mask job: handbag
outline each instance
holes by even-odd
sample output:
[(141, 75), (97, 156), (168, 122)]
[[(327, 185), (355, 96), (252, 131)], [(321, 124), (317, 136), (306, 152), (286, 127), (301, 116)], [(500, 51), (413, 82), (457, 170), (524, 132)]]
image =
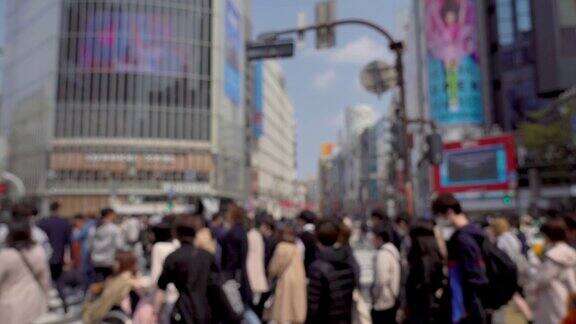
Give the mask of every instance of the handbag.
[(235, 278), (231, 278), (225, 281), (223, 285), (222, 284), (222, 289), (232, 309), (236, 314), (240, 315), (244, 313), (245, 308), (240, 291), (240, 284), (238, 278), (241, 277), (237, 274)]

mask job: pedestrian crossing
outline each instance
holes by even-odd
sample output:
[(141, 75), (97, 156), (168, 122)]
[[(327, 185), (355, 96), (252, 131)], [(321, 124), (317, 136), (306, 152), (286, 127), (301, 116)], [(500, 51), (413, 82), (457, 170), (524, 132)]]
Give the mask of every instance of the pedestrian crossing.
[(68, 297), (67, 300), (70, 306), (69, 307), (68, 313), (64, 313), (62, 306), (62, 302), (58, 295), (57, 291), (54, 289), (50, 289), (48, 304), (49, 312), (37, 319), (34, 324), (74, 324), (81, 324), (82, 322), (81, 318), (82, 310), (83, 296), (80, 294), (73, 294)]

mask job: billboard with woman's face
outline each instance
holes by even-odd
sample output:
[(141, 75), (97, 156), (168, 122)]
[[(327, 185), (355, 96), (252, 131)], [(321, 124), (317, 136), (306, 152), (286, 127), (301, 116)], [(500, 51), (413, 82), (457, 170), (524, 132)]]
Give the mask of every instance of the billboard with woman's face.
[(484, 124), (484, 110), (482, 94), (482, 78), (480, 64), (477, 19), (477, 5), (476, 0), (425, 0), (425, 21), (427, 58), (428, 62), (429, 108), (431, 118), (440, 125), (479, 124)]

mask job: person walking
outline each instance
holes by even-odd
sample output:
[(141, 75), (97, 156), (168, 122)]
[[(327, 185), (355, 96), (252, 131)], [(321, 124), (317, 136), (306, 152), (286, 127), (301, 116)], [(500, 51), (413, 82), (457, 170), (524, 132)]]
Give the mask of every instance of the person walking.
[(530, 281), (535, 283), (537, 299), (534, 317), (534, 324), (544, 324), (559, 323), (567, 316), (567, 307), (570, 294), (576, 292), (576, 251), (567, 244), (567, 229), (565, 223), (560, 219), (551, 219), (541, 226), (540, 231), (545, 238), (546, 244), (541, 265), (531, 271), (530, 277)]
[(253, 296), (250, 287), (246, 269), (246, 263), (248, 251), (248, 241), (246, 228), (244, 224), (246, 216), (244, 210), (235, 204), (231, 204), (228, 208), (226, 215), (226, 222), (229, 227), (229, 229), (222, 239), (220, 243), (222, 250), (221, 268), (225, 280), (235, 280), (239, 285), (242, 298), (244, 305), (251, 305)]
[(315, 232), (315, 223), (317, 219), (317, 215), (313, 212), (309, 210), (303, 210), (298, 216), (297, 221), (299, 229), (298, 237), (304, 246), (304, 262), (307, 275), (309, 272), (310, 266), (316, 258), (317, 248), (316, 240), (314, 232)]
[(348, 261), (351, 265), (353, 269), (354, 273), (355, 283), (355, 288), (360, 289), (360, 267), (357, 261), (352, 248), (350, 244), (350, 240), (352, 235), (352, 231), (351, 227), (342, 222), (339, 229), (339, 235), (337, 243), (343, 250), (345, 250), (348, 255)]
[(72, 239), (80, 244), (81, 269), (83, 277), (83, 282), (84, 290), (88, 289), (89, 284), (94, 281), (94, 273), (91, 259), (90, 236), (96, 226), (95, 214), (91, 214), (91, 216), (83, 217), (83, 215), (79, 215), (74, 219), (78, 226), (77, 230), (73, 231)]
[(372, 319), (374, 323), (396, 323), (396, 315), (398, 308), (398, 298), (400, 290), (401, 268), (400, 262), (401, 262), (399, 251), (392, 242), (392, 227), (381, 224), (373, 229), (374, 239), (374, 245), (377, 250), (374, 265), (374, 281), (372, 289), (372, 300), (373, 304)]
[(247, 233), (248, 241), (247, 266), (247, 273), (250, 287), (254, 295), (254, 306), (258, 305), (260, 299), (264, 293), (268, 292), (269, 288), (267, 280), (264, 262), (265, 262), (265, 249), (264, 240), (262, 235), (254, 225)]
[(115, 255), (117, 250), (124, 248), (124, 240), (120, 228), (115, 224), (117, 216), (113, 209), (109, 208), (103, 208), (101, 212), (99, 223), (92, 233), (91, 233), (89, 245), (91, 253), (91, 261), (93, 266), (96, 282), (102, 282), (113, 273), (113, 269), (115, 262)]
[(270, 304), (265, 313), (264, 318), (269, 321), (273, 321), (276, 323), (303, 323), (306, 319), (306, 276), (304, 264), (302, 256), (296, 244), (296, 234), (294, 228), (289, 225), (285, 225), (282, 230), (281, 237), (281, 242), (278, 244), (270, 263), (269, 271), (269, 275), (272, 282), (276, 282)]
[[(34, 242), (31, 236), (30, 222), (19, 220), (8, 223), (8, 234), (6, 240), (6, 247), (0, 250), (0, 322), (4, 324), (12, 324), (31, 323), (47, 311), (48, 299), (48, 292), (50, 285), (50, 273), (46, 256), (42, 247)], [(18, 210), (22, 212), (26, 209), (22, 207)]]
[(63, 271), (65, 255), (67, 248), (70, 248), (71, 243), (72, 227), (68, 220), (61, 217), (60, 212), (61, 205), (57, 202), (52, 202), (50, 205), (50, 216), (42, 219), (36, 225), (45, 232), (48, 237), (52, 250), (52, 254), (49, 261), (52, 279), (52, 281), (56, 283), (59, 279)]
[[(52, 255), (52, 248), (50, 242), (46, 233), (35, 224), (33, 220), (36, 212), (36, 208), (28, 204), (20, 203), (13, 207), (12, 214), (12, 221), (18, 221), (22, 220), (30, 223), (31, 229), (31, 236), (33, 241), (41, 246), (44, 250), (46, 256), (49, 260)], [(9, 232), (7, 224), (0, 224), (0, 249), (5, 247), (7, 238)], [(17, 209), (26, 210), (30, 212), (24, 213), (14, 210)]]
[(339, 235), (339, 224), (331, 220), (321, 220), (316, 227), (316, 238), (319, 244), (319, 249), (315, 260), (310, 267), (308, 289), (307, 316), (306, 323), (323, 323), (344, 324), (351, 323), (352, 319), (353, 293), (355, 286), (354, 270), (349, 261), (349, 255), (343, 248), (336, 246)]
[(193, 220), (196, 233), (195, 238), (195, 247), (203, 249), (214, 255), (216, 252), (216, 245), (217, 245), (216, 241), (213, 237), (211, 230), (208, 228), (206, 220), (202, 214), (196, 213), (190, 216)]
[(112, 275), (106, 279), (101, 291), (96, 293), (92, 298), (87, 300), (83, 308), (83, 323), (89, 324), (101, 322), (110, 311), (118, 311), (127, 318), (131, 317), (133, 311), (136, 307), (135, 303), (125, 303), (129, 296), (131, 291), (139, 286), (136, 279), (137, 265), (137, 259), (132, 251), (116, 251), (115, 256), (116, 266)]
[(460, 203), (452, 194), (442, 193), (432, 202), (432, 210), (439, 223), (454, 227), (455, 231), (450, 238), (447, 245), (448, 251), (448, 261), (449, 279), (451, 292), (452, 318), (452, 323), (482, 324), (491, 322), (481, 300), (482, 289), (489, 283), (483, 264), (484, 264), (481, 248), (478, 242), (482, 242), (485, 238), (481, 228), (476, 224), (470, 222), (467, 216), (463, 213)]
[(445, 290), (444, 259), (438, 245), (434, 230), (434, 226), (431, 222), (422, 220), (413, 222), (409, 232), (411, 243), (407, 258), (409, 272), (408, 273), (406, 285), (406, 294), (407, 316), (406, 323), (411, 324), (434, 324), (449, 323), (449, 306), (445, 301), (445, 297), (449, 294)]
[[(173, 237), (173, 226), (169, 219), (165, 219), (152, 227), (154, 242), (151, 249), (151, 262), (150, 275), (152, 283), (157, 283), (162, 271), (166, 258), (180, 247), (180, 242)], [(175, 286), (171, 283), (166, 287), (164, 302), (159, 311), (158, 316), (158, 323), (169, 323), (172, 307), (176, 302), (178, 298), (178, 292)]]
[(168, 256), (165, 260), (161, 274), (158, 279), (154, 302), (154, 311), (158, 317), (165, 300), (165, 292), (169, 284), (174, 284), (179, 293), (178, 299), (172, 311), (170, 323), (203, 324), (223, 322), (224, 323), (239, 323), (240, 321), (234, 313), (230, 311), (231, 307), (222, 296), (220, 284), (220, 274), (213, 255), (203, 249), (196, 248), (194, 244), (195, 234), (194, 222), (189, 216), (183, 215), (176, 218), (175, 233), (180, 243), (180, 247)]

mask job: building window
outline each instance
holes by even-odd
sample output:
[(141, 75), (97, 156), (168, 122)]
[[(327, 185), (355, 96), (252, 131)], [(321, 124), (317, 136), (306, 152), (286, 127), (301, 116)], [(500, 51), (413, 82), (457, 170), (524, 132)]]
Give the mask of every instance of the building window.
[(528, 32), (532, 30), (532, 21), (530, 4), (530, 0), (516, 0), (516, 16), (517, 30), (520, 32)]
[(105, 137), (160, 138), (198, 140), (209, 140), (211, 75), (210, 69), (212, 8), (210, 1), (172, 0), (123, 1), (93, 0), (88, 1), (64, 0), (61, 30), (58, 84), (58, 101), (56, 111), (56, 136), (61, 137)]
[(498, 35), (499, 45), (504, 46), (509, 45), (513, 43), (515, 39), (514, 30), (514, 16), (512, 0), (497, 0), (497, 17)]

